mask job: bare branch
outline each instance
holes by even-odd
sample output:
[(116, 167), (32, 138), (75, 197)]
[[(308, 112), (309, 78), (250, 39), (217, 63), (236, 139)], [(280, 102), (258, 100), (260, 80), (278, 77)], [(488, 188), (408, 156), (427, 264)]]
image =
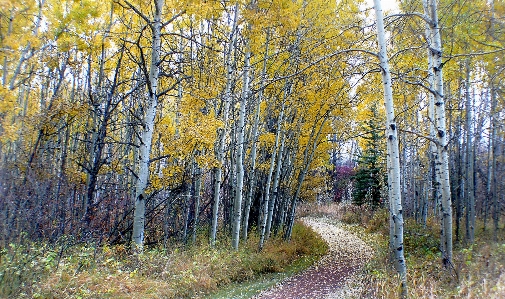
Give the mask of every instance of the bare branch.
[(162, 156), (156, 157), (149, 160), (149, 164), (150, 163), (164, 159), (169, 158), (172, 156), (170, 155), (164, 155)]
[(468, 53), (456, 54), (448, 56), (448, 60), (444, 62), (444, 64), (451, 59), (461, 57), (470, 57), (481, 56), (491, 54), (493, 54), (505, 51), (505, 48), (500, 48), (492, 51)]
[(186, 10), (182, 10), (182, 11), (175, 15), (167, 21), (163, 23), (162, 22), (161, 28), (163, 28), (167, 25), (171, 23), (176, 19), (186, 13)]
[[(130, 9), (131, 9), (147, 23), (152, 30), (151, 20), (139, 10), (133, 5), (127, 1), (125, 0), (123, 0)], [(124, 8), (125, 8), (124, 4), (123, 6), (119, 1), (116, 1), (117, 4)]]
[(423, 14), (415, 12), (410, 12), (406, 13), (396, 14), (385, 16), (384, 19), (386, 19), (394, 17), (412, 17), (410, 16), (418, 17), (427, 23), (431, 26), (434, 26), (434, 22), (427, 16)]
[(436, 140), (421, 133), (404, 129), (398, 129), (399, 131), (412, 134), (416, 136), (420, 137), (429, 141), (432, 142), (438, 146), (439, 144), (440, 143)]

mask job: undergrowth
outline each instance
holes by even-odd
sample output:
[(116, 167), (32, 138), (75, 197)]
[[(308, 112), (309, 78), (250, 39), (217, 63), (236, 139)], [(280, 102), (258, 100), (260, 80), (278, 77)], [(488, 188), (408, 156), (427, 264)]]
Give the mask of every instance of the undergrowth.
[(261, 252), (257, 251), (258, 237), (252, 234), (247, 243), (241, 245), (238, 251), (231, 250), (229, 240), (222, 239), (214, 249), (205, 244), (199, 244), (185, 248), (175, 248), (171, 250), (160, 248), (149, 248), (141, 255), (132, 255), (124, 245), (99, 247), (88, 244), (65, 246), (68, 241), (59, 246), (49, 246), (45, 244), (29, 243), (25, 245), (10, 245), (0, 250), (0, 298), (191, 298), (197, 298), (231, 283), (247, 281), (266, 273), (281, 272), (294, 262), (302, 258), (316, 260), (326, 252), (327, 248), (323, 240), (309, 228), (297, 223), (294, 228), (291, 243), (283, 242), (279, 237), (272, 237), (265, 245)]

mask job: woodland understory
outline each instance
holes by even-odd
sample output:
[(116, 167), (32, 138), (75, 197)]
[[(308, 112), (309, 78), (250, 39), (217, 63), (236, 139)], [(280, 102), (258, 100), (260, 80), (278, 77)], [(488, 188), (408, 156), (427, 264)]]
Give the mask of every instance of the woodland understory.
[[(0, 296), (10, 296), (37, 284), (43, 298), (49, 296), (36, 276), (47, 271), (74, 269), (52, 282), (62, 291), (62, 281), (73, 282), (82, 270), (116, 263), (115, 273), (80, 278), (101, 281), (115, 277), (147, 279), (157, 259), (181, 258), (181, 265), (194, 258), (225, 258), (224, 264), (201, 267), (223, 273), (218, 280), (209, 278), (202, 290), (187, 290), (184, 296), (212, 290), (231, 281), (243, 281), (266, 272), (277, 272), (300, 260), (304, 267), (324, 253), (324, 243), (312, 232), (295, 223), (299, 203), (340, 203), (334, 214), (340, 221), (360, 224), (366, 235), (385, 230), (376, 240), (376, 255), (363, 276), (383, 297), (464, 296), (476, 298), (503, 294), (503, 230), (505, 163), (504, 96), (505, 0), (401, 0), (392, 11), (383, 11), (381, 1), (311, 0), (180, 1), (176, 0), (0, 0), (0, 275)], [(168, 289), (178, 289), (177, 283), (192, 283), (192, 275), (178, 277), (159, 269), (152, 272), (175, 281)], [(193, 273), (194, 268), (185, 268), (180, 273)], [(86, 289), (83, 294), (93, 295), (93, 289)]]

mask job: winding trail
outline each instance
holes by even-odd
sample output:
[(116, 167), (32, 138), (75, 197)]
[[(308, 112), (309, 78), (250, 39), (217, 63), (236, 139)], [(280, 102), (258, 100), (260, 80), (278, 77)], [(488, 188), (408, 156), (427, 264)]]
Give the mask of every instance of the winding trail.
[(341, 228), (338, 222), (324, 218), (305, 217), (302, 221), (320, 235), (327, 243), (329, 247), (328, 254), (323, 257), (318, 263), (306, 270), (296, 275), (285, 280), (276, 286), (259, 294), (255, 299), (274, 299), (331, 298), (342, 298), (355, 297), (351, 294), (356, 291), (356, 286), (351, 285), (357, 272), (372, 256), (372, 249), (358, 237), (352, 233)]

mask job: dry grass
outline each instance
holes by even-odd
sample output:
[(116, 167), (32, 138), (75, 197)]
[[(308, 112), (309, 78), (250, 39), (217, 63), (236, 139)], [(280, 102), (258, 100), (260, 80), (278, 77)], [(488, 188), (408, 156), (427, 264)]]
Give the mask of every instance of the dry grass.
[[(454, 265), (448, 268), (442, 267), (438, 237), (439, 227), (434, 219), (430, 220), (425, 228), (409, 219), (406, 223), (405, 230), (405, 248), (408, 271), (409, 298), (505, 298), (505, 245), (503, 241), (495, 243), (485, 234), (479, 235), (473, 246), (463, 246), (456, 243), (453, 260)], [(381, 242), (376, 245), (377, 253), (374, 260), (368, 265), (363, 283), (370, 286), (368, 291), (364, 293), (362, 297), (377, 298), (398, 298), (399, 290), (399, 281), (389, 260), (387, 246), (388, 235), (383, 233), (387, 230), (388, 224), (386, 221), (381, 225), (385, 228), (377, 230), (383, 236)], [(371, 226), (367, 226), (367, 232)]]
[(229, 240), (223, 240), (215, 249), (203, 244), (186, 249), (175, 249), (169, 252), (162, 249), (154, 248), (146, 250), (144, 254), (132, 256), (123, 245), (111, 247), (105, 246), (97, 248), (87, 245), (74, 246), (64, 251), (59, 259), (59, 248), (51, 248), (37, 244), (9, 248), (2, 250), (0, 269), (1, 284), (0, 297), (5, 298), (182, 298), (199, 297), (230, 283), (245, 281), (266, 273), (283, 271), (288, 266), (302, 257), (312, 256), (315, 260), (326, 252), (326, 246), (323, 240), (311, 230), (297, 222), (294, 228), (292, 242), (286, 243), (279, 238), (272, 238), (266, 243), (262, 252), (257, 251), (258, 238), (252, 234), (247, 244), (242, 244), (239, 251), (230, 250)]
[[(454, 247), (454, 266), (448, 270), (442, 266), (439, 248), (439, 229), (438, 219), (430, 218), (425, 228), (408, 218), (405, 225), (405, 248), (408, 270), (409, 298), (505, 298), (505, 241), (502, 228), (498, 242), (494, 242), (490, 230), (484, 232), (480, 221), (476, 230), (476, 243), (472, 246), (456, 243)], [(345, 228), (354, 232), (370, 246), (374, 248), (375, 252), (374, 258), (367, 264), (363, 273), (355, 277), (353, 282), (361, 292), (358, 298), (399, 298), (399, 280), (389, 260), (388, 247), (389, 220), (387, 211), (383, 210), (373, 212), (365, 208), (361, 208), (350, 205), (322, 204), (303, 205), (303, 214), (312, 214), (325, 215), (341, 221), (346, 224)]]

